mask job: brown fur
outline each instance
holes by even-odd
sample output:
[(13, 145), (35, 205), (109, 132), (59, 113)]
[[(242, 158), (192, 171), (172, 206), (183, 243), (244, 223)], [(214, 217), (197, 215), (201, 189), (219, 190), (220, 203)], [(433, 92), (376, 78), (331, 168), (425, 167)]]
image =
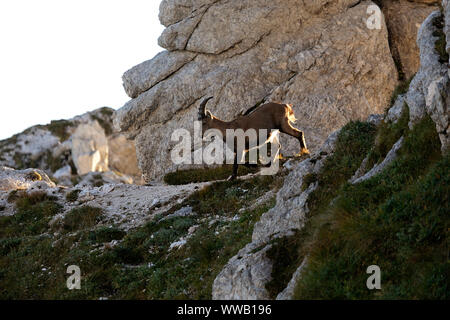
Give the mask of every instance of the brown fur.
[[(226, 129), (241, 129), (245, 131), (249, 129), (255, 129), (257, 132), (261, 129), (266, 129), (270, 135), (271, 130), (278, 130), (283, 133), (287, 134), (298, 139), (301, 147), (300, 154), (309, 154), (305, 141), (303, 132), (292, 126), (291, 122), (295, 122), (295, 116), (291, 105), (271, 102), (263, 105), (257, 108), (249, 114), (240, 116), (232, 121), (223, 121), (212, 115), (211, 112), (205, 110), (206, 103), (211, 97), (206, 99), (201, 103), (199, 113), (199, 118), (202, 122), (202, 129), (203, 133), (207, 130), (212, 128), (220, 130), (225, 142), (226, 136)], [(235, 165), (233, 168), (233, 174), (232, 179), (237, 173), (237, 153), (235, 156)]]

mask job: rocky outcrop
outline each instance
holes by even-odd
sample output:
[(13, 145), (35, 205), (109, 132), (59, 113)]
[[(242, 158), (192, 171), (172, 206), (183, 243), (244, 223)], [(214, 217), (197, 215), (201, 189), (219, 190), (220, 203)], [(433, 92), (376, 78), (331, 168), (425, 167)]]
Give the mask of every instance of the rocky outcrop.
[[(423, 23), (419, 31), (417, 40), (420, 50), (420, 57), (421, 65), (419, 71), (411, 82), (410, 86), (405, 98), (406, 103), (409, 107), (410, 115), (410, 120), (409, 124), (410, 128), (428, 113), (436, 124), (436, 127), (440, 138), (443, 150), (448, 150), (449, 144), (449, 108), (450, 104), (449, 91), (450, 93), (449, 67), (448, 62), (440, 62), (441, 58), (435, 47), (436, 43), (439, 39), (439, 34), (445, 31), (438, 27), (440, 19), (444, 20), (440, 11), (434, 11)], [(448, 19), (449, 12), (447, 9), (445, 19)]]
[(359, 183), (369, 179), (376, 175), (380, 173), (390, 165), (397, 157), (397, 151), (401, 148), (403, 143), (404, 137), (401, 137), (393, 146), (391, 150), (387, 154), (385, 158), (381, 163), (377, 164), (371, 169), (366, 173), (362, 175), (361, 173), (365, 171), (365, 169), (367, 158), (362, 162), (361, 166), (350, 180), (349, 182), (353, 184)]
[(82, 175), (95, 171), (103, 172), (108, 170), (108, 142), (104, 131), (96, 120), (87, 124), (80, 124), (72, 136), (72, 150), (71, 150), (74, 163), (77, 169), (78, 174)]
[(431, 12), (439, 8), (435, 5), (437, 1), (417, 1), (413, 2), (409, 1), (386, 0), (382, 2), (383, 6), (382, 10), (387, 22), (392, 54), (396, 58), (405, 78), (409, 79), (418, 71), (420, 64), (419, 49), (416, 43), (417, 34), (421, 24)]
[[(365, 119), (370, 113), (381, 113), (396, 83), (397, 73), (389, 49), (387, 31), (383, 20), (380, 30), (367, 28), (367, 8), (373, 2), (352, 0), (304, 2), (289, 0), (270, 1), (266, 0), (232, 2), (208, 0), (168, 0), (162, 2), (160, 8), (160, 20), (167, 28), (160, 37), (159, 43), (168, 50), (126, 72), (123, 78), (126, 91), (133, 99), (116, 112), (114, 123), (116, 128), (135, 138), (137, 157), (146, 182), (180, 168), (170, 160), (170, 151), (177, 142), (171, 142), (171, 134), (175, 129), (184, 128), (192, 132), (199, 102), (207, 94), (215, 97), (207, 106), (219, 118), (230, 120), (261, 101), (280, 101), (293, 104), (298, 121), (297, 126), (305, 131), (308, 146), (315, 152), (328, 135), (351, 119)], [(283, 154), (296, 153), (299, 147), (297, 141), (282, 136)]]
[(56, 187), (55, 183), (41, 170), (35, 169), (15, 170), (11, 168), (0, 166), (0, 191), (21, 190), (35, 188), (42, 189), (40, 188)]
[(140, 177), (141, 174), (137, 164), (136, 151), (134, 142), (126, 139), (125, 135), (121, 134), (114, 134), (108, 137), (108, 145), (109, 149), (108, 156), (108, 163), (110, 168), (121, 173), (135, 177)]
[(38, 125), (30, 128), (8, 139), (0, 141), (0, 165), (18, 169), (33, 167), (42, 169), (50, 176), (58, 180), (59, 184), (71, 186), (75, 180), (79, 180), (79, 176), (92, 172), (104, 172), (110, 169), (117, 172), (108, 176), (120, 175), (120, 179), (111, 178), (115, 181), (142, 183), (140, 170), (137, 166), (136, 152), (134, 142), (126, 139), (125, 135), (112, 132), (112, 109), (103, 107), (67, 120), (52, 121), (49, 125)]
[(295, 285), (296, 287), (297, 282), (300, 278), (302, 272), (306, 265), (307, 261), (306, 257), (301, 264), (294, 273), (286, 288), (281, 292), (277, 295), (276, 300), (291, 300), (294, 295)]
[[(252, 237), (252, 241), (231, 258), (216, 278), (213, 284), (212, 293), (213, 299), (270, 299), (269, 294), (264, 285), (271, 280), (272, 263), (266, 255), (267, 251), (272, 247), (272, 239), (291, 235), (293, 231), (303, 228), (308, 210), (307, 201), (309, 194), (317, 187), (317, 183), (310, 184), (306, 189), (302, 190), (303, 179), (306, 175), (319, 172), (323, 165), (324, 161), (333, 151), (338, 135), (338, 130), (330, 135), (317, 154), (310, 158), (296, 164), (288, 164), (291, 171), (285, 179), (282, 187), (277, 193), (275, 206), (261, 216), (260, 220), (254, 226)], [(290, 288), (281, 297), (287, 298)]]

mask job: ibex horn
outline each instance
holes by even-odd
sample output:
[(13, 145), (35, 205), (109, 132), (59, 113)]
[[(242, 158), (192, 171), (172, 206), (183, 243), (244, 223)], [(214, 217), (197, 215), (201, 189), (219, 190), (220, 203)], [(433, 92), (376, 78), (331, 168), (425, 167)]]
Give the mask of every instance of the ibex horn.
[(203, 119), (205, 116), (206, 115), (205, 112), (206, 105), (209, 100), (213, 98), (214, 97), (209, 97), (205, 99), (201, 102), (199, 109), (198, 115), (198, 119), (200, 120)]

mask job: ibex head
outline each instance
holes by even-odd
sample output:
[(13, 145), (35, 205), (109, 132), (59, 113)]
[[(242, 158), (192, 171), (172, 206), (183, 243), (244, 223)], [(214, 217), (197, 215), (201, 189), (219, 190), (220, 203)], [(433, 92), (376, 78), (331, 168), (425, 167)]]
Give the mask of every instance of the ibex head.
[(213, 98), (214, 97), (208, 97), (201, 102), (198, 113), (198, 120), (201, 121), (207, 117), (206, 105), (209, 100)]

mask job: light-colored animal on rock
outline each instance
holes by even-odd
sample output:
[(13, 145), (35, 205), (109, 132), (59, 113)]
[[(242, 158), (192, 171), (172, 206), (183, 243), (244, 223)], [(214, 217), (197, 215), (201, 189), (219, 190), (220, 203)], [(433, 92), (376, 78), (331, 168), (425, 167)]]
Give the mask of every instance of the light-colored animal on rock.
[[(198, 116), (198, 120), (202, 122), (202, 135), (209, 129), (218, 129), (222, 134), (222, 138), (226, 144), (226, 130), (230, 129), (234, 130), (241, 129), (245, 132), (250, 129), (254, 129), (257, 133), (264, 129), (269, 134), (263, 141), (259, 141), (258, 145), (266, 143), (272, 130), (278, 130), (283, 133), (287, 134), (299, 140), (301, 149), (297, 155), (309, 154), (306, 144), (304, 134), (301, 130), (293, 127), (292, 123), (296, 121), (295, 115), (291, 105), (271, 102), (260, 106), (249, 109), (245, 114), (231, 121), (223, 121), (214, 116), (206, 107), (207, 102), (214, 97), (208, 97), (201, 102), (199, 109)], [(234, 143), (234, 157), (233, 172), (230, 178), (233, 179), (237, 176), (238, 166), (238, 158), (237, 143)], [(246, 136), (245, 144), (245, 148), (244, 152), (248, 152), (249, 142)]]

